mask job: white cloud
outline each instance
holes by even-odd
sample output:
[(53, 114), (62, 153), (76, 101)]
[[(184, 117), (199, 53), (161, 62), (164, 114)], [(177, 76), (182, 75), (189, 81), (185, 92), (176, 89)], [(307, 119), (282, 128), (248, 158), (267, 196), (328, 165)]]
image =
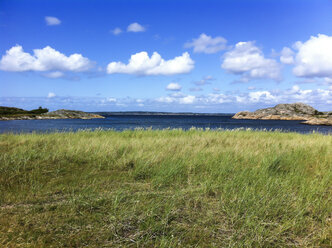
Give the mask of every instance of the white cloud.
[(112, 97), (107, 97), (109, 98), (104, 98), (100, 100), (101, 104), (104, 105), (110, 104), (112, 105), (117, 104), (117, 99)]
[(143, 75), (172, 75), (176, 74), (187, 73), (191, 71), (194, 67), (194, 61), (190, 57), (189, 53), (186, 52), (181, 55), (170, 60), (165, 60), (156, 52), (152, 53), (151, 59), (148, 55), (148, 53), (143, 51), (144, 52), (136, 53), (130, 57), (128, 65), (121, 62), (112, 62), (108, 64), (107, 69), (107, 73), (111, 74), (116, 73), (130, 74)]
[(281, 52), (280, 61), (285, 64), (293, 64), (294, 62), (294, 53), (290, 48), (286, 47), (284, 47)]
[(245, 103), (247, 101), (246, 97), (240, 96), (236, 96), (236, 102), (243, 103)]
[(49, 98), (53, 98), (57, 95), (55, 93), (51, 92), (49, 92), (47, 97)]
[(189, 95), (187, 96), (186, 96), (182, 98), (180, 98), (179, 102), (182, 104), (190, 104), (194, 103), (194, 102), (196, 98), (195, 96)]
[(115, 98), (110, 97), (105, 100), (108, 102), (117, 102), (117, 99)]
[(298, 41), (294, 44), (294, 48), (298, 50), (295, 59), (295, 67), (293, 68), (293, 72), (296, 76), (303, 77), (323, 77), (332, 78), (332, 36), (323, 35), (322, 33), (317, 36), (311, 36), (310, 39), (303, 43)]
[(207, 104), (220, 104), (228, 102), (231, 102), (231, 100), (233, 97), (234, 96), (227, 95), (220, 93), (211, 93), (213, 94), (209, 94), (206, 96), (202, 96), (196, 101)]
[(156, 99), (157, 102), (166, 103), (171, 103), (175, 101), (175, 99), (171, 97), (167, 96), (165, 97), (160, 97)]
[(170, 104), (168, 103), (186, 104), (192, 104), (195, 102), (196, 98), (195, 96), (191, 95), (184, 95), (180, 93), (181, 94), (173, 94), (170, 96), (166, 96), (160, 97), (154, 100), (157, 102), (161, 103), (165, 103)]
[(332, 100), (332, 89), (301, 89), (298, 85), (294, 85), (292, 88), (283, 90), (271, 91), (264, 90), (262, 91), (250, 92), (241, 96), (242, 102), (249, 104), (254, 104), (259, 103), (264, 105), (265, 104), (289, 103), (296, 102), (302, 102), (310, 104), (318, 104), (326, 107), (326, 103)]
[(17, 45), (6, 51), (6, 54), (2, 56), (0, 63), (0, 70), (7, 71), (13, 71), (17, 72), (22, 71), (74, 71), (78, 72), (81, 71), (85, 71), (91, 68), (93, 64), (89, 59), (84, 57), (80, 54), (75, 53), (69, 56), (63, 54), (48, 46), (42, 49), (33, 49), (33, 55), (28, 53), (24, 52), (22, 46)]
[(146, 30), (145, 27), (136, 22), (134, 23), (130, 23), (132, 24), (128, 25), (127, 30), (127, 32), (144, 32)]
[(61, 22), (57, 17), (47, 16), (46, 15), (45, 20), (47, 25), (52, 26), (61, 24)]
[(123, 32), (122, 31), (118, 26), (117, 28), (116, 28), (110, 31), (115, 35), (118, 35)]
[(237, 43), (233, 49), (225, 53), (223, 62), (221, 67), (230, 73), (241, 75), (243, 80), (247, 81), (250, 79), (258, 79), (267, 78), (275, 80), (280, 80), (281, 76), (280, 74), (281, 66), (274, 60), (265, 58), (263, 52), (259, 48), (254, 45), (254, 42), (248, 41), (250, 42), (241, 42)]
[(264, 101), (266, 102), (275, 101), (277, 98), (274, 96), (268, 91), (258, 91), (254, 92), (250, 92), (249, 95), (249, 101), (252, 102), (257, 102)]
[(205, 53), (209, 54), (216, 53), (220, 51), (225, 49), (226, 47), (227, 40), (222, 37), (218, 36), (214, 38), (203, 33), (197, 38), (192, 40), (192, 42), (187, 42), (185, 45), (186, 48), (190, 48), (193, 47), (195, 53)]
[(173, 83), (173, 82), (169, 84), (168, 84), (166, 88), (166, 90), (175, 91), (179, 91), (183, 88), (182, 87), (180, 84), (176, 83)]
[(322, 88), (312, 89), (295, 85), (289, 89), (269, 90), (258, 90), (252, 93), (245, 91), (227, 91), (223, 93), (202, 94), (194, 96), (184, 94), (180, 92), (175, 92), (171, 94), (157, 98), (145, 98), (145, 99), (126, 97), (122, 98), (90, 97), (65, 97), (57, 96), (50, 100), (47, 96), (43, 97), (0, 97), (0, 104), (4, 105), (21, 107), (33, 109), (41, 105), (46, 105), (51, 109), (67, 108), (72, 109), (77, 109), (93, 111), (108, 111), (109, 109), (124, 110), (131, 110), (143, 103), (146, 110), (151, 109), (158, 109), (166, 111), (191, 111), (195, 108), (203, 108), (212, 112), (234, 112), (248, 109), (255, 110), (259, 108), (270, 107), (280, 103), (286, 103), (303, 102), (311, 105), (317, 109), (323, 111), (329, 111), (332, 103), (332, 87), (328, 88)]

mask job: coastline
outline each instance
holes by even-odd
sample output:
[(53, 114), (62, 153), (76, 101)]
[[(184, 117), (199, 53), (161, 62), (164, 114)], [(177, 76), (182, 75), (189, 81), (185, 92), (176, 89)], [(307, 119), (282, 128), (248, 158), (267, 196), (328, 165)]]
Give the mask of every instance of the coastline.
[(39, 116), (28, 116), (10, 117), (0, 117), (0, 121), (17, 120), (47, 120), (64, 119), (102, 119), (106, 117), (99, 115), (94, 115), (90, 117), (80, 117), (62, 116), (43, 116), (37, 115)]
[[(26, 111), (26, 110), (9, 107), (1, 107), (2, 115), (2, 117), (0, 114), (0, 120), (4, 121), (13, 120), (37, 120), (64, 119), (88, 119), (105, 118), (104, 116), (97, 114), (93, 113), (89, 113), (81, 111), (61, 109), (55, 111), (49, 112), (48, 113), (48, 109), (46, 109), (41, 113), (34, 113), (34, 111), (38, 111), (39, 109), (38, 110)], [(39, 108), (42, 110), (44, 109)]]

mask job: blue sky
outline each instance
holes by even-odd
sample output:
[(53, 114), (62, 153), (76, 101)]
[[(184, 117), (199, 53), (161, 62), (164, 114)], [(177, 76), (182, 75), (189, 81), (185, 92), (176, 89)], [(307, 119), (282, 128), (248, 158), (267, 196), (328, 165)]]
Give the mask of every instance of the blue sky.
[(235, 112), (241, 110), (250, 110), (287, 102), (306, 102), (321, 110), (332, 110), (332, 1), (277, 0), (190, 1), (123, 1), (79, 0), (35, 1), (1, 0), (0, 5), (0, 105), (30, 109), (42, 106), (53, 110), (61, 108), (95, 111), (122, 111), (131, 110), (150, 111)]

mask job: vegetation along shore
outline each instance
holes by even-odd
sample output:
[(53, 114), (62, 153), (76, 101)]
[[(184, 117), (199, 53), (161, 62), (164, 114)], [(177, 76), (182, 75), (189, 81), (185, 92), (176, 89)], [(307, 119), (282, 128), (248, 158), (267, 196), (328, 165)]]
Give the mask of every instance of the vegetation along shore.
[(98, 130), (93, 132), (83, 131), (78, 132), (38, 134), (0, 134), (0, 247), (7, 247), (215, 247), (332, 247), (332, 136), (328, 135), (253, 131), (224, 131), (140, 130), (119, 132)]

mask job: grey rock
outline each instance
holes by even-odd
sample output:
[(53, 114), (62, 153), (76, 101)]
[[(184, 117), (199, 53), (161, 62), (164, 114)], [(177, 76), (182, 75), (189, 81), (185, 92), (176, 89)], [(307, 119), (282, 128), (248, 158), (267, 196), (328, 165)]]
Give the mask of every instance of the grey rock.
[[(274, 107), (267, 108), (254, 111), (255, 112), (244, 111), (236, 113), (232, 118), (237, 119), (250, 119), (273, 120), (305, 120), (304, 124), (317, 125), (332, 125), (330, 121), (329, 115), (325, 113), (331, 113), (327, 112), (324, 113), (317, 110), (309, 105), (302, 103), (294, 103), (292, 104), (279, 104)], [(317, 124), (319, 123), (325, 123), (323, 124)]]
[(86, 119), (99, 118), (103, 118), (105, 117), (96, 114), (83, 112), (84, 111), (78, 111), (61, 109), (59, 110), (58, 110), (42, 114), (41, 116), (46, 117), (52, 117), (60, 119), (61, 118), (80, 119)]

